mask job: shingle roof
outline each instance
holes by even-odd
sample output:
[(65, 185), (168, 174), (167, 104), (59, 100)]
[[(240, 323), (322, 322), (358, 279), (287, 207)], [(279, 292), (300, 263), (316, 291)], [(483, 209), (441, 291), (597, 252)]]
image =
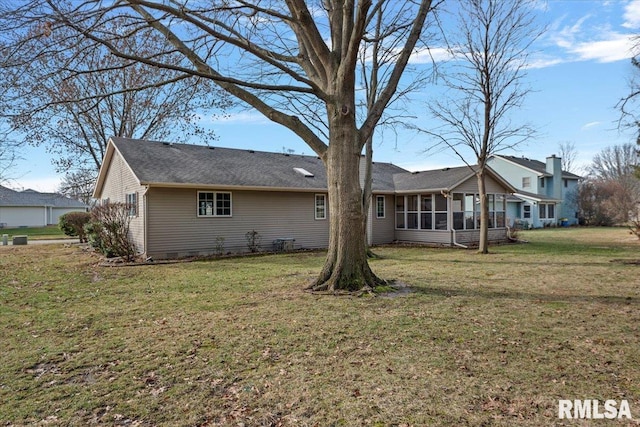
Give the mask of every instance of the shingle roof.
[[(327, 188), (326, 173), (322, 162), (317, 156), (310, 156), (204, 146), (159, 142), (115, 137), (111, 139), (115, 147), (121, 154), (141, 184), (159, 185), (230, 186), (318, 190)], [(377, 191), (393, 191), (393, 174), (407, 171), (391, 164), (375, 162), (373, 173), (373, 188)], [(301, 168), (311, 173), (314, 177), (306, 177), (293, 168)]]
[[(398, 174), (394, 174), (394, 182), (396, 191), (400, 192), (423, 191), (451, 191), (474, 176), (477, 169), (477, 165), (467, 166), (454, 167), (435, 170)], [(489, 176), (502, 183), (503, 186), (511, 192), (516, 190), (498, 174), (487, 166), (486, 171)]]
[(71, 199), (62, 195), (54, 193), (42, 193), (32, 190), (27, 190), (20, 192), (1, 186), (0, 187), (0, 206), (30, 207), (39, 206), (47, 206), (65, 208), (84, 208), (87, 206), (79, 201)]
[(398, 174), (394, 175), (395, 190), (400, 191), (449, 190), (474, 175), (474, 171), (467, 166), (449, 168), (409, 173)]
[[(526, 168), (530, 169), (534, 171), (542, 174), (549, 175), (549, 174), (546, 168), (546, 163), (536, 160), (523, 157), (512, 156), (506, 155), (499, 155), (499, 157), (503, 158)], [(562, 171), (563, 178), (580, 179), (580, 176), (567, 171)]]

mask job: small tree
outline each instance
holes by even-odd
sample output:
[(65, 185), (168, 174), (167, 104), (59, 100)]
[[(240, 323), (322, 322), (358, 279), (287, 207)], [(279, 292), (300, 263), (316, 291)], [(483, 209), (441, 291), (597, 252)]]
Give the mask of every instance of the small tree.
[(445, 95), (430, 105), (431, 114), (443, 124), (441, 128), (429, 133), (434, 136), (443, 144), (449, 147), (466, 163), (470, 166), (460, 148), (469, 149), (473, 152), (480, 199), (480, 229), (479, 252), (488, 253), (488, 229), (489, 209), (485, 185), (486, 165), (491, 155), (513, 147), (534, 135), (534, 131), (529, 125), (512, 123), (509, 116), (511, 112), (521, 107), (529, 90), (522, 83), (528, 64), (528, 49), (541, 33), (534, 23), (533, 9), (529, 0), (466, 0), (458, 3), (458, 33), (450, 38), (451, 42), (448, 49), (453, 59), (451, 72), (444, 72), (444, 82), (448, 89)]
[(70, 212), (59, 216), (59, 229), (64, 232), (65, 235), (78, 237), (81, 243), (87, 242), (86, 234), (84, 228), (91, 218), (91, 214), (84, 212)]
[(91, 221), (87, 224), (85, 228), (89, 241), (94, 248), (109, 258), (114, 257), (121, 257), (127, 261), (133, 261), (136, 254), (135, 246), (130, 237), (130, 210), (127, 204), (121, 203), (109, 203), (94, 208), (91, 213)]

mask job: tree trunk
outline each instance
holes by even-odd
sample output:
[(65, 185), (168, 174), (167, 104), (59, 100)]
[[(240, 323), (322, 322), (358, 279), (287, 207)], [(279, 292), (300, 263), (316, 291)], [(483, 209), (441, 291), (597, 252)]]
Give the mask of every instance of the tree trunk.
[(362, 145), (356, 128), (346, 120), (331, 127), (331, 138), (341, 138), (341, 143), (330, 143), (323, 160), (327, 170), (328, 199), (330, 228), (329, 247), (324, 266), (319, 276), (307, 289), (314, 291), (324, 291), (335, 292), (344, 291), (351, 292), (369, 290), (386, 283), (374, 274), (370, 268), (367, 259), (364, 235), (366, 217), (363, 210), (362, 189), (359, 182), (359, 164)]
[(484, 168), (480, 168), (476, 174), (478, 182), (478, 188), (480, 200), (480, 231), (478, 252), (484, 254), (489, 253), (488, 246), (489, 207), (487, 201), (487, 197), (485, 183), (485, 172)]

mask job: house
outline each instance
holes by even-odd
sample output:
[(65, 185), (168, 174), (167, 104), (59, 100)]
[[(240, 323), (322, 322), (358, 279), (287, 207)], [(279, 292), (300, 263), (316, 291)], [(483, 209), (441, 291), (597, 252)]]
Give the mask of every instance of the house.
[(578, 209), (574, 197), (581, 176), (562, 170), (562, 163), (561, 158), (554, 155), (547, 157), (546, 162), (521, 157), (502, 155), (494, 155), (488, 161), (488, 165), (518, 190), (508, 200), (508, 206), (507, 215), (511, 226), (518, 222), (527, 227), (537, 228), (554, 225), (578, 225)]
[[(274, 242), (287, 242), (297, 248), (324, 248), (328, 246), (329, 222), (328, 200), (325, 168), (319, 157), (118, 138), (110, 138), (93, 196), (101, 201), (122, 202), (130, 206), (131, 217), (130, 228), (135, 245), (141, 254), (159, 259), (215, 253), (223, 248), (224, 252), (247, 250), (247, 232), (259, 232), (263, 248), (271, 248)], [(450, 246), (472, 244), (478, 240), (478, 199), (475, 173), (468, 167), (413, 173), (391, 164), (375, 162), (373, 166), (373, 193), (366, 236), (370, 244), (384, 244), (399, 241), (415, 242)], [(492, 217), (490, 238), (495, 241), (506, 240), (505, 216), (507, 195), (515, 189), (491, 170), (487, 183), (490, 194)], [(361, 161), (361, 177), (364, 165)]]
[(40, 227), (48, 225), (57, 224), (60, 216), (68, 212), (81, 211), (86, 211), (87, 207), (85, 204), (56, 193), (43, 193), (32, 190), (17, 191), (1, 186), (0, 187), (0, 225), (2, 228), (21, 227)]

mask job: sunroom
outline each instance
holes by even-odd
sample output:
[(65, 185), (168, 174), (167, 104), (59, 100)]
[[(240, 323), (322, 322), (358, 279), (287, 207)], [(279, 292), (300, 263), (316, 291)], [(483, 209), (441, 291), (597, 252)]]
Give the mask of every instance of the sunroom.
[[(395, 233), (397, 241), (416, 242), (451, 246), (455, 245), (462, 246), (476, 245), (479, 239), (480, 217), (480, 201), (475, 173), (470, 167), (461, 167), (415, 173), (408, 179), (400, 176), (395, 199)], [(506, 217), (506, 198), (514, 189), (496, 174), (490, 171), (485, 182), (489, 208), (489, 241), (507, 240)], [(435, 188), (428, 188), (431, 184), (437, 184)]]

